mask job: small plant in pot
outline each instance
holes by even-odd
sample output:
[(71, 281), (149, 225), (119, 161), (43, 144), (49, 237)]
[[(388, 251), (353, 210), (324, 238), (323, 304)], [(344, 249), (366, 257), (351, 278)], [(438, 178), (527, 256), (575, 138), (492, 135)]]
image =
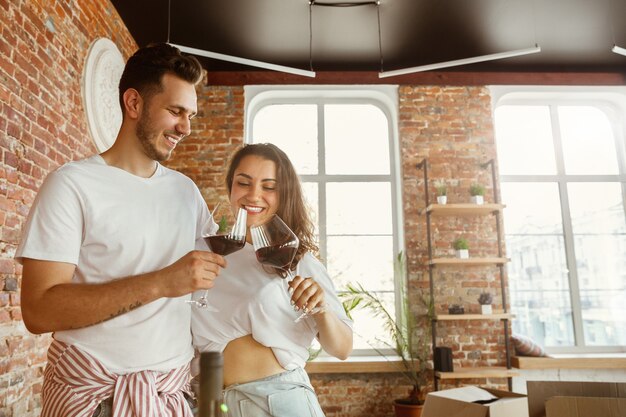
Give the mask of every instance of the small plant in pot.
[(471, 202), (475, 204), (483, 204), (484, 202), (484, 197), (485, 189), (483, 185), (477, 183), (470, 185), (470, 188)]
[(452, 245), (455, 250), (456, 250), (456, 254), (457, 258), (464, 259), (468, 259), (469, 257), (469, 246), (468, 242), (465, 238), (461, 237), (456, 239), (455, 239)]
[(439, 182), (435, 183), (435, 187), (437, 198), (437, 203), (440, 204), (446, 204), (447, 202), (447, 187), (445, 183)]
[(491, 293), (487, 292), (483, 292), (479, 295), (478, 300), (479, 305), (480, 303), (481, 309), (481, 313), (484, 314), (492, 314), (492, 309), (493, 297)]
[[(377, 339), (394, 352), (401, 360), (398, 370), (412, 387), (407, 398), (393, 400), (396, 417), (417, 417), (421, 415), (422, 407), (426, 393), (422, 391), (428, 381), (429, 369), (428, 364), (431, 352), (430, 318), (434, 316), (434, 307), (426, 301), (422, 300), (427, 314), (417, 315), (410, 310), (410, 303), (406, 288), (406, 269), (404, 255), (400, 253), (395, 264), (396, 271), (401, 278), (403, 283), (400, 287), (401, 313), (399, 317), (392, 315), (381, 299), (376, 294), (364, 289), (360, 283), (347, 285), (347, 291), (340, 293), (344, 307), (348, 313), (357, 307), (369, 309), (374, 315), (382, 320), (384, 328), (389, 331), (391, 342)], [(373, 347), (380, 355), (390, 360), (387, 353)]]

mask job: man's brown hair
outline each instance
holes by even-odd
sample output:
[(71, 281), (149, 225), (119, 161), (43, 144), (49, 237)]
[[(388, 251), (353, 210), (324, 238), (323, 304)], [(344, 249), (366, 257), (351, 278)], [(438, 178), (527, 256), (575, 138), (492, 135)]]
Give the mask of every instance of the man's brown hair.
[(203, 70), (201, 65), (195, 57), (182, 54), (179, 49), (165, 43), (154, 43), (139, 49), (128, 59), (119, 83), (119, 97), (121, 108), (124, 113), (123, 96), (124, 92), (131, 87), (137, 90), (144, 100), (148, 100), (153, 95), (163, 90), (161, 81), (164, 74), (170, 73), (194, 85), (202, 80)]

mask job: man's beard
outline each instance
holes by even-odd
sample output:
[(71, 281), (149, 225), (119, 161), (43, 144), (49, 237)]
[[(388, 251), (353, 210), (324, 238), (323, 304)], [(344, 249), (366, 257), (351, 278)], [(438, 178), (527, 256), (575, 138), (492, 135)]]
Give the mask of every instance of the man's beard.
[(146, 155), (155, 161), (162, 162), (168, 160), (171, 155), (171, 151), (165, 152), (161, 152), (156, 148), (157, 141), (159, 137), (159, 133), (151, 130), (150, 126), (152, 122), (148, 114), (144, 112), (138, 121), (136, 129), (136, 135), (140, 141)]

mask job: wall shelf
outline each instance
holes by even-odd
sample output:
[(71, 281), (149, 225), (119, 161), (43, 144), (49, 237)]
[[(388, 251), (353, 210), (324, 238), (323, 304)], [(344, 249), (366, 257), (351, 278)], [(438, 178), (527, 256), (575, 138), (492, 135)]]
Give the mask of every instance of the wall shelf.
[(434, 258), (429, 260), (429, 265), (465, 265), (469, 266), (474, 265), (495, 265), (504, 264), (510, 261), (509, 259), (502, 257), (473, 258), (472, 257), (464, 259), (458, 258), (445, 258)]
[[(459, 368), (452, 372), (434, 371), (434, 389), (439, 390), (439, 380), (479, 378), (507, 378), (509, 390), (512, 390), (512, 377), (518, 375), (517, 371), (511, 370), (511, 349), (509, 341), (509, 321), (513, 316), (507, 312), (506, 289), (504, 283), (504, 265), (510, 260), (503, 256), (503, 245), (500, 218), (505, 205), (499, 203), (497, 189), (494, 160), (487, 162), (483, 167), (491, 166), (494, 203), (482, 204), (465, 203), (459, 204), (430, 204), (429, 197), (428, 161), (425, 159), (416, 166), (424, 171), (424, 190), (425, 208), (418, 212), (426, 217), (428, 252), (428, 263), (430, 298), (430, 304), (435, 306), (435, 267), (443, 268), (448, 267), (476, 267), (497, 266), (500, 285), (502, 310), (490, 315), (476, 314), (436, 314), (431, 321), (432, 346), (434, 350), (437, 346), (437, 325), (445, 326), (447, 322), (459, 320), (500, 320), (503, 330), (506, 359), (505, 366), (479, 367), (469, 367)], [(497, 256), (489, 257), (460, 258), (446, 257), (435, 257), (433, 248), (436, 237), (433, 233), (432, 223), (434, 218), (447, 217), (491, 216), (495, 219), (497, 246)]]
[(494, 214), (494, 213), (499, 212), (507, 206), (500, 204), (483, 204), (481, 205), (468, 203), (466, 204), (430, 204), (424, 209), (420, 209), (420, 214), (429, 213), (433, 216), (477, 216)]
[(466, 320), (498, 320), (511, 319), (514, 317), (512, 314), (504, 313), (495, 313), (493, 314), (439, 314), (435, 315), (434, 319), (440, 321)]
[(504, 367), (469, 367), (467, 368), (459, 368), (452, 372), (435, 372), (435, 375), (440, 379), (447, 379), (445, 380), (458, 379), (483, 378), (509, 378), (520, 375), (519, 371), (508, 369)]

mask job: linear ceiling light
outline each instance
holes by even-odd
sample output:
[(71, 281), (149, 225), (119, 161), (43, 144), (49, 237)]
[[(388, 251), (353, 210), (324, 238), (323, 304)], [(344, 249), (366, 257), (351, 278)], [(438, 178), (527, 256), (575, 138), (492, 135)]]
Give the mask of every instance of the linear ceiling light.
[(420, 72), (451, 67), (501, 59), (536, 53), (540, 52), (541, 50), (540, 46), (536, 44), (534, 47), (486, 55), (456, 60), (437, 63), (389, 71), (383, 71), (379, 73), (379, 78), (384, 78), (407, 74), (416, 72)]
[(616, 45), (614, 45), (612, 49), (612, 52), (626, 56), (626, 48), (623, 48)]
[(171, 43), (168, 43), (184, 52), (209, 58), (251, 66), (304, 76), (315, 78), (316, 74), (314, 71), (310, 71), (279, 65), (229, 55), (193, 48)]

